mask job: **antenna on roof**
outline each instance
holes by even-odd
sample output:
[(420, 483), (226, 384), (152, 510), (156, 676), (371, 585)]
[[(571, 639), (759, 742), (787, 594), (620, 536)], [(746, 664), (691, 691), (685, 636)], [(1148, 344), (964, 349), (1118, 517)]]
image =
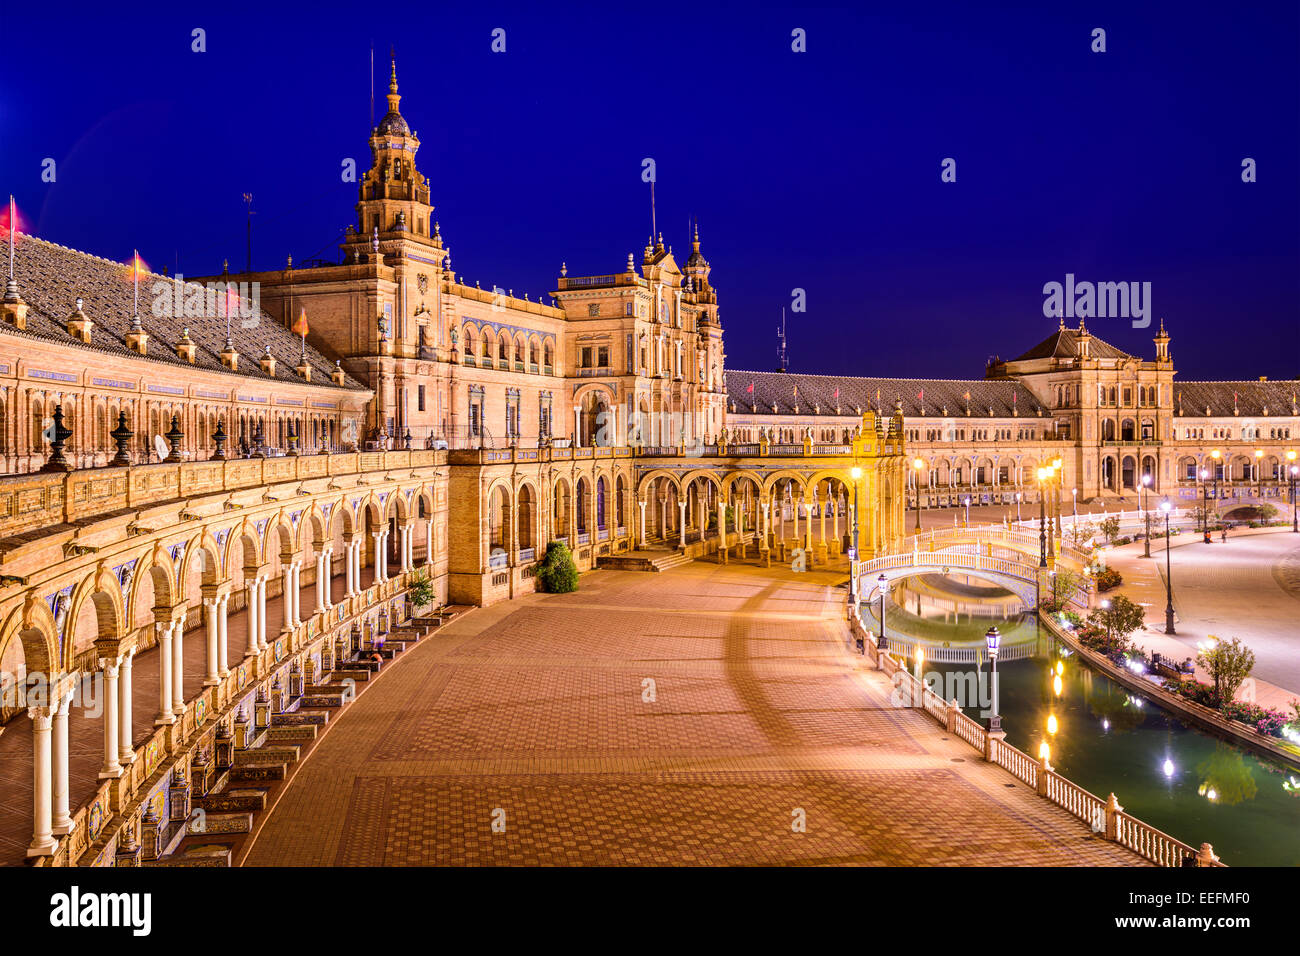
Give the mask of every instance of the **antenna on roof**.
[(652, 245), (656, 241), (657, 231), (655, 201), (655, 178), (653, 174), (650, 180), (651, 192), (652, 228), (651, 237)]
[(785, 326), (785, 311), (782, 307), (782, 314), (781, 323), (778, 333), (778, 358), (776, 371), (785, 373), (788, 369), (788, 361)]

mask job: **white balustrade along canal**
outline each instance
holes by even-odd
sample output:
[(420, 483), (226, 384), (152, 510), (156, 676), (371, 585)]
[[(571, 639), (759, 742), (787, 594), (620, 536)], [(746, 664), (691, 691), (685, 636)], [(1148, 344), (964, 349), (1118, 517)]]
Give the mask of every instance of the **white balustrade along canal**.
[(882, 654), (876, 649), (875, 635), (864, 626), (856, 605), (851, 600), (847, 606), (851, 646), (861, 645), (861, 652), (894, 683), (896, 699), (924, 711), (958, 738), (982, 753), (985, 759), (998, 765), (1026, 784), (1035, 788), (1038, 794), (1066, 811), (1112, 841), (1119, 843), (1157, 866), (1178, 867), (1192, 862), (1199, 867), (1223, 866), (1208, 842), (1196, 849), (1125, 813), (1114, 794), (1103, 800), (1056, 773), (1044, 758), (1033, 758), (1007, 743), (1000, 732), (990, 733), (977, 722), (962, 712), (955, 701), (947, 702), (912, 674), (888, 652)]

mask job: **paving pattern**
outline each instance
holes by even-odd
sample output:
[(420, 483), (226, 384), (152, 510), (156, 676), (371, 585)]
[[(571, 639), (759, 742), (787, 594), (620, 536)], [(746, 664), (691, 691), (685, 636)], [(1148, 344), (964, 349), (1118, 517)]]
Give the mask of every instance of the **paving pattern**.
[(248, 865), (808, 865), (1139, 864), (1137, 857), (1101, 839), (916, 712), (889, 707), (886, 680), (844, 649), (841, 575), (696, 563), (662, 574), (604, 571), (584, 575), (578, 594), (533, 596), (471, 612), (422, 641), (386, 676), (378, 693), (363, 695), (326, 735), (285, 792), (251, 848)]

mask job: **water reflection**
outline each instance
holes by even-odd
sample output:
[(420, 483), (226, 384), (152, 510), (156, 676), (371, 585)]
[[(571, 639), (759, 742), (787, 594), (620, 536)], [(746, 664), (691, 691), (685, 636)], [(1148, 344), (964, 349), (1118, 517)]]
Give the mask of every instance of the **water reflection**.
[[(1112, 791), (1126, 810), (1142, 820), (1195, 846), (1207, 840), (1229, 865), (1300, 865), (1300, 773), (1281, 767), (1190, 726), (1084, 665), (1065, 648), (1056, 647), (1044, 634), (1032, 657), (998, 663), (1000, 709), (1009, 743), (1034, 756), (1045, 741), (1050, 745), (1051, 761), (1059, 772), (1104, 799)], [(924, 620), (927, 642), (977, 642), (991, 623), (1032, 641), (1033, 621), (1016, 613), (990, 616), (964, 612), (945, 619), (938, 615), (913, 614), (911, 618)], [(926, 662), (925, 671), (945, 689), (966, 686), (970, 673), (986, 669), (975, 665)], [(970, 716), (986, 723), (988, 700), (961, 698), (957, 701)], [(894, 621), (903, 629), (907, 623), (895, 614)]]

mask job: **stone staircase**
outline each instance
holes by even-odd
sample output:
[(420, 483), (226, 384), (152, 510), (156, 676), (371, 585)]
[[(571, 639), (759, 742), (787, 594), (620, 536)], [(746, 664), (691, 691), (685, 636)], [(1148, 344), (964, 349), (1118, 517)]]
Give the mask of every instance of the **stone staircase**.
[(241, 859), (241, 849), (257, 827), (257, 816), (272, 806), (281, 789), (289, 783), (299, 763), (315, 746), (326, 725), (368, 687), (374, 675), (433, 631), (440, 621), (417, 620), (395, 628), (378, 647), (356, 652), (284, 705), (284, 711), (272, 712), (267, 707), (268, 725), (250, 727), (246, 733), (248, 747), (232, 746), (229, 766), (218, 767), (206, 793), (194, 796), (191, 817), (187, 823), (173, 823), (164, 834), (165, 855), (154, 861), (142, 861), (142, 866), (233, 866)]
[(603, 569), (651, 572), (663, 572), (692, 562), (693, 558), (688, 554), (678, 551), (645, 551), (603, 556), (597, 559), (597, 567)]

